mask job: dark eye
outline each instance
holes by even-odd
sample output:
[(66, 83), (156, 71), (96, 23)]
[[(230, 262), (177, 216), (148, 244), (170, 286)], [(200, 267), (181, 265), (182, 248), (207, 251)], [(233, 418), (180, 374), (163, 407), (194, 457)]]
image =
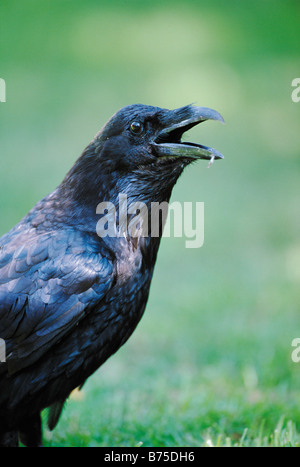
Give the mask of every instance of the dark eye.
[(137, 135), (141, 134), (143, 130), (143, 125), (139, 122), (135, 121), (131, 123), (130, 128), (131, 132), (136, 135)]

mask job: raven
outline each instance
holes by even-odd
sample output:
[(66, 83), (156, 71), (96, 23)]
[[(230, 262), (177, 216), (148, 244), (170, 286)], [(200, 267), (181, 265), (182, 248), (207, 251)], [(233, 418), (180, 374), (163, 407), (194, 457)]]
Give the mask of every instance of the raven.
[(206, 120), (223, 120), (220, 114), (212, 109), (190, 105), (173, 110), (139, 104), (126, 106), (113, 115), (87, 147), (55, 191), (43, 199), (10, 231), (0, 239), (0, 341), (5, 343), (6, 357), (0, 365), (0, 446), (18, 446), (19, 440), (27, 446), (40, 446), (42, 442), (41, 410), (49, 407), (48, 422), (50, 430), (55, 427), (66, 399), (74, 388), (81, 387), (89, 376), (125, 343), (136, 327), (145, 309), (163, 227), (163, 219), (159, 218), (160, 226), (158, 235), (141, 235), (138, 228), (135, 236), (119, 229), (120, 213), (116, 217), (115, 235), (99, 235), (96, 228), (100, 218), (97, 209), (98, 203), (107, 202), (117, 205), (119, 194), (127, 195), (128, 203), (140, 202), (149, 207), (152, 202), (160, 203), (169, 201), (173, 187), (184, 168), (196, 159), (222, 159), (222, 155), (214, 149), (181, 140), (185, 131)]

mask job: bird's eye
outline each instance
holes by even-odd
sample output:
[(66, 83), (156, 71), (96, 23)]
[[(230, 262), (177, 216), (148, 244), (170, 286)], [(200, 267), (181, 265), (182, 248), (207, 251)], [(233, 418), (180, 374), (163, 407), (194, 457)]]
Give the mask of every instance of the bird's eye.
[(143, 129), (143, 127), (141, 123), (135, 121), (131, 123), (130, 128), (130, 129), (133, 134), (138, 135), (142, 133)]

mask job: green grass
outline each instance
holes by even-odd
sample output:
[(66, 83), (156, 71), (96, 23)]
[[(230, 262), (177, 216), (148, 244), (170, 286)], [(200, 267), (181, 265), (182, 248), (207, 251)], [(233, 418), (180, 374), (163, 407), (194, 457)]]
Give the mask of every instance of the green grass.
[(292, 1), (253, 1), (247, 4), (233, 0), (193, 1), (88, 1), (29, 0), (22, 6), (15, 0), (1, 2), (1, 75), (7, 82), (7, 102), (0, 105), (0, 215), (0, 234), (5, 233), (43, 196), (54, 189), (85, 146), (111, 114), (124, 105), (139, 102), (173, 108), (193, 102), (215, 108), (224, 115), (226, 126), (211, 122), (191, 130), (191, 139), (216, 147), (225, 155), (225, 160), (214, 164), (210, 169), (203, 162), (188, 168), (174, 189), (172, 201), (205, 201), (205, 244), (200, 250), (185, 249), (185, 239), (164, 239), (161, 246), (146, 313), (130, 341), (100, 369), (84, 386), (81, 397), (71, 397), (54, 432), (45, 431), (45, 445), (58, 446), (298, 446), (300, 434), (300, 365), (291, 361), (291, 341), (300, 334), (299, 314), (300, 298), (300, 197), (299, 186), (300, 164), (300, 105), (291, 101), (291, 83), (300, 71), (298, 5)]

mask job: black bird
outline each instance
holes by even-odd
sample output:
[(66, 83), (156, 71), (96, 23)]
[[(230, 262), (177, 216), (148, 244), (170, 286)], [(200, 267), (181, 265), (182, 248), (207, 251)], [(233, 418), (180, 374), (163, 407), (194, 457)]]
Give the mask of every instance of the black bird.
[(19, 441), (28, 446), (40, 446), (42, 441), (40, 410), (49, 407), (48, 425), (52, 430), (58, 421), (64, 402), (74, 388), (81, 386), (90, 375), (124, 344), (134, 330), (145, 309), (161, 236), (163, 219), (160, 219), (159, 236), (142, 235), (140, 230), (134, 235), (120, 229), (120, 212), (116, 217), (116, 235), (98, 236), (97, 224), (101, 218), (96, 207), (102, 202), (110, 202), (117, 207), (119, 194), (127, 195), (128, 204), (142, 201), (149, 209), (151, 202), (169, 201), (173, 187), (185, 167), (195, 159), (219, 159), (224, 157), (215, 150), (198, 144), (181, 142), (182, 134), (197, 124), (209, 119), (223, 121), (222, 117), (214, 110), (189, 105), (175, 110), (170, 110), (138, 104), (125, 107), (115, 114), (89, 144), (57, 189), (43, 199), (9, 232), (0, 239), (0, 338), (5, 345), (6, 361), (0, 364), (0, 446), (17, 446)]

